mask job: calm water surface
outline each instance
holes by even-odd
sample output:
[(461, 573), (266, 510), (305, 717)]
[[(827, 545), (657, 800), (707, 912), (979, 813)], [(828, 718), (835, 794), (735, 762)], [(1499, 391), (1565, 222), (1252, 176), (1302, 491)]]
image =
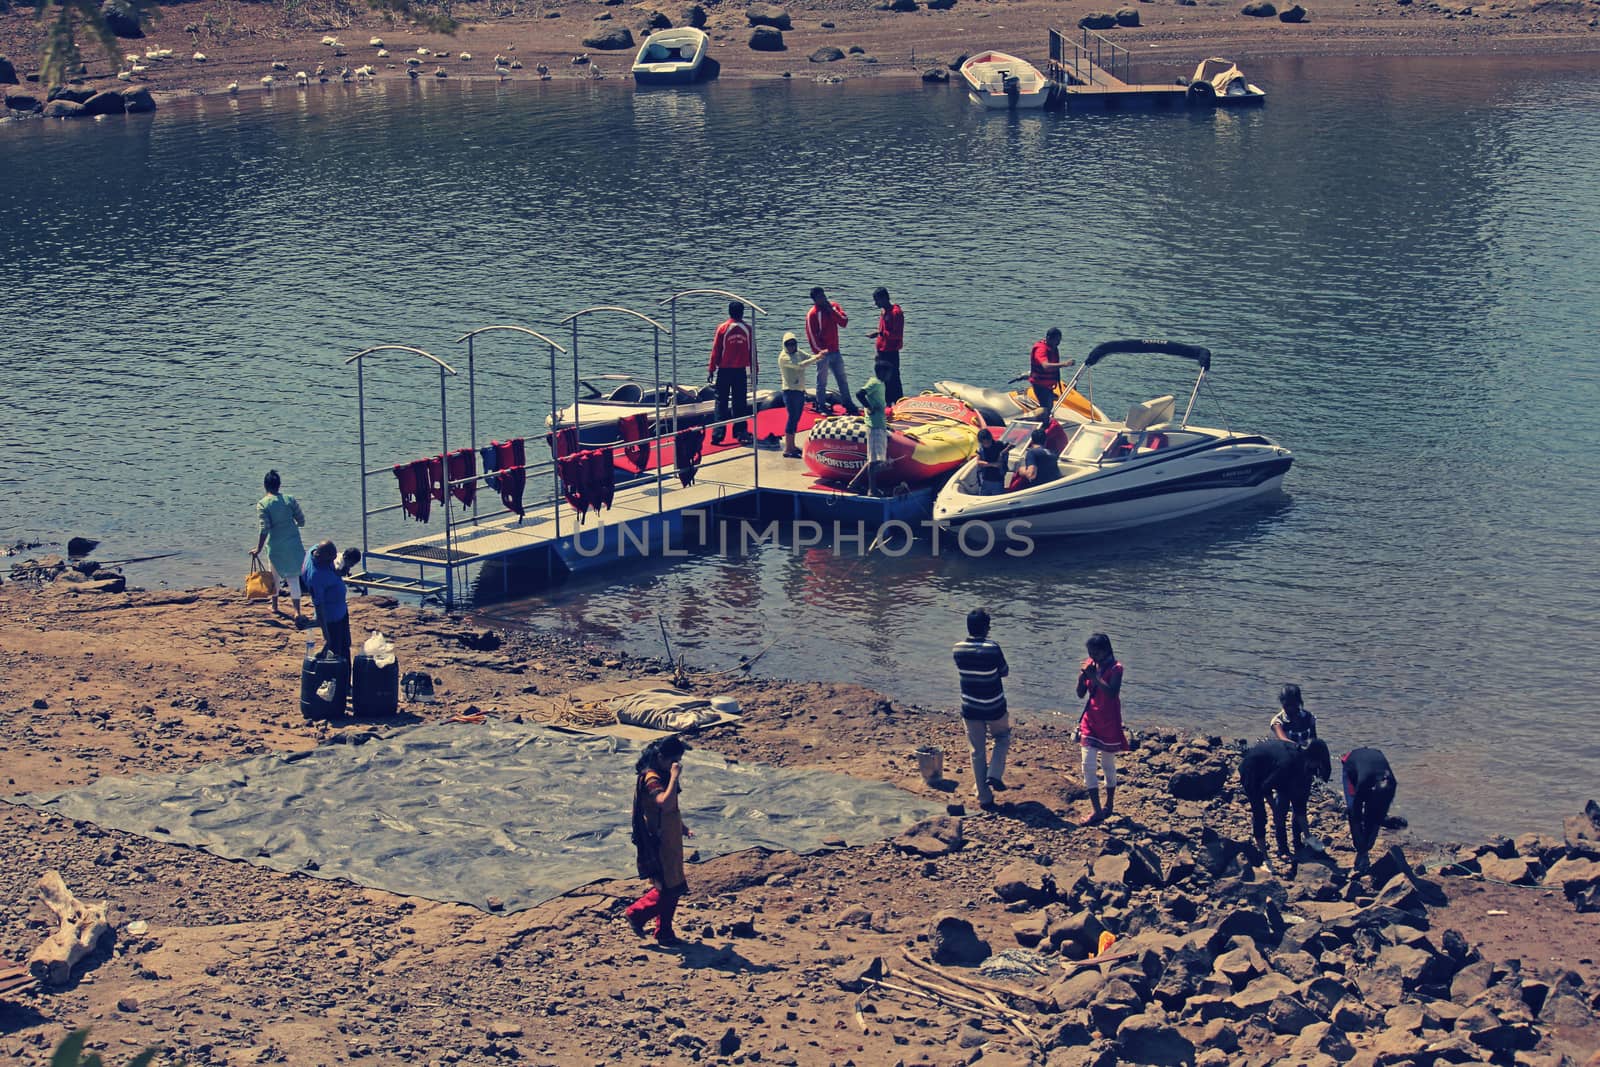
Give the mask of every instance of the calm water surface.
[[(744, 291), (774, 312), (771, 329), (798, 328), (810, 284), (823, 282), (853, 315), (846, 354), (864, 378), (870, 288), (886, 283), (908, 311), (907, 384), (949, 377), (995, 384), (1021, 370), (1030, 341), (1058, 323), (1072, 352), (1116, 336), (1168, 336), (1216, 351), (1214, 387), (1197, 414), (1278, 437), (1299, 456), (1283, 497), (1246, 512), (1141, 534), (1059, 544), (1023, 560), (928, 553), (864, 560), (766, 546), (753, 554), (629, 565), (493, 611), (499, 618), (593, 633), (658, 652), (657, 612), (696, 664), (719, 667), (774, 641), (761, 666), (773, 675), (864, 680), (917, 702), (953, 700), (948, 651), (969, 605), (988, 604), (1015, 668), (1008, 687), (1021, 717), (1074, 713), (1068, 689), (1084, 633), (1107, 630), (1127, 666), (1128, 719), (1251, 736), (1263, 731), (1278, 683), (1298, 680), (1334, 747), (1376, 743), (1392, 754), (1413, 825), (1442, 837), (1556, 824), (1594, 791), (1600, 754), (1594, 731), (1599, 367), (1595, 353), (1600, 243), (1600, 63), (1584, 60), (1461, 68), (1456, 60), (1323, 60), (1251, 64), (1273, 100), (1259, 113), (1088, 117), (983, 115), (948, 88), (781, 83), (637, 94), (626, 84), (399, 84), (206, 102), (124, 122), (0, 126), (0, 253), (7, 418), (0, 425), (0, 537), (60, 540), (75, 532), (105, 538), (107, 556), (182, 553), (138, 570), (144, 580), (183, 584), (240, 580), (262, 471), (275, 465), (311, 516), (310, 534), (351, 541), (357, 529), (354, 380), (341, 358), (374, 342), (411, 343), (464, 363), (457, 335), (479, 325), (515, 321), (548, 331), (571, 310), (614, 301), (647, 310), (671, 291), (706, 284)], [(538, 350), (500, 339), (479, 348), (479, 435), (532, 434), (551, 404)], [(394, 361), (370, 382), (376, 462), (437, 450), (437, 379)], [(1096, 395), (1112, 407), (1187, 385), (1180, 367), (1108, 362)], [(648, 369), (649, 335), (599, 321), (583, 336), (587, 370)], [(682, 310), (685, 360), (701, 360), (720, 309), (711, 301)]]

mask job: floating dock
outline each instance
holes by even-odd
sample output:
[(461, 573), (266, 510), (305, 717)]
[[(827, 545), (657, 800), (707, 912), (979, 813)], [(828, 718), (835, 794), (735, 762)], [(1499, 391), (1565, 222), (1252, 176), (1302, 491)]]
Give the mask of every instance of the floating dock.
[(1174, 110), (1188, 107), (1192, 102), (1186, 87), (1179, 84), (1144, 84), (1131, 82), (1131, 54), (1128, 49), (1093, 31), (1082, 29), (1078, 40), (1074, 41), (1052, 28), (1049, 32), (1049, 61), (1047, 75), (1057, 84), (1057, 97), (1068, 112), (1127, 110)]

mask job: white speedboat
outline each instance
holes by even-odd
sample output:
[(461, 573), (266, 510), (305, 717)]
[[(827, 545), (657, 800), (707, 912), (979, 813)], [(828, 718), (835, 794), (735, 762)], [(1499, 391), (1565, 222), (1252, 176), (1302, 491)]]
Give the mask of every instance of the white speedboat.
[(701, 29), (685, 26), (656, 31), (647, 36), (641, 45), (632, 68), (632, 73), (637, 85), (677, 85), (693, 83), (701, 75), (708, 45), (707, 35)]
[(970, 99), (986, 108), (998, 110), (1043, 108), (1050, 98), (1053, 86), (1039, 70), (1026, 61), (1004, 52), (987, 51), (971, 57), (961, 64), (960, 71), (968, 86)]
[(1205, 348), (1171, 342), (1133, 340), (1102, 343), (1087, 356), (1069, 386), (1109, 355), (1120, 353), (1164, 353), (1194, 360), (1201, 367), (1182, 419), (1174, 420), (1175, 399), (1170, 394), (1133, 406), (1125, 421), (1086, 421), (1074, 427), (1058, 458), (1059, 476), (992, 495), (981, 495), (976, 458), (960, 468), (935, 500), (934, 519), (945, 530), (974, 523), (1005, 524), (1022, 519), (1030, 536), (1058, 536), (1097, 533), (1164, 521), (1232, 504), (1278, 489), (1293, 460), (1292, 453), (1265, 436), (1190, 425), (1188, 420), (1197, 394), (1211, 366), (1211, 353)]
[(1199, 62), (1192, 78), (1188, 82), (1188, 94), (1195, 102), (1217, 107), (1246, 106), (1263, 104), (1266, 92), (1248, 81), (1233, 61), (1218, 57), (1210, 57)]
[[(646, 431), (653, 434), (658, 414), (663, 433), (712, 422), (715, 414), (715, 389), (713, 385), (685, 386), (662, 383), (658, 391), (655, 381), (622, 374), (605, 374), (579, 379), (578, 400), (545, 419), (546, 429), (551, 430), (578, 424), (580, 444), (586, 448), (614, 444), (622, 440), (621, 419), (636, 415), (646, 416)], [(771, 389), (757, 390), (753, 407), (758, 410), (780, 402), (779, 394)]]

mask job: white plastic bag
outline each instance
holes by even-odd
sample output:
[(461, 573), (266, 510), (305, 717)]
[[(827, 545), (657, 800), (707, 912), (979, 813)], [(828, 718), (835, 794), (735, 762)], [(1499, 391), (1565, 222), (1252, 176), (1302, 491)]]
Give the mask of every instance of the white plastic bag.
[(371, 658), (377, 667), (383, 668), (392, 664), (397, 660), (393, 644), (380, 632), (373, 632), (363, 645), (363, 653)]
[(322, 684), (317, 690), (317, 697), (326, 704), (333, 700), (336, 693), (336, 680), (330, 679)]

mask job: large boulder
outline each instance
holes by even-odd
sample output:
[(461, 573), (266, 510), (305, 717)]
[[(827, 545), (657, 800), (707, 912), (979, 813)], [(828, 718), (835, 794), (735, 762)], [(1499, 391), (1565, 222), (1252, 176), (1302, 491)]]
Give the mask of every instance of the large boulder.
[(933, 960), (938, 963), (948, 965), (974, 966), (992, 955), (989, 943), (979, 938), (969, 921), (951, 913), (943, 913), (936, 917), (931, 934)]
[(995, 874), (995, 890), (1000, 899), (1008, 903), (1023, 902), (1036, 906), (1044, 904), (1054, 897), (1055, 885), (1047, 869), (1031, 861), (1019, 860), (1008, 864)]
[(1503, 859), (1491, 853), (1479, 857), (1479, 871), (1487, 879), (1517, 885), (1533, 885), (1537, 883), (1540, 870), (1538, 862), (1519, 856)]
[(141, 86), (127, 89), (122, 92), (126, 113), (141, 113), (152, 112), (156, 110), (156, 103), (148, 88)]
[(888, 9), (893, 12), (904, 13), (915, 12), (918, 8), (917, 0), (889, 0)]
[(926, 6), (929, 10), (938, 11), (949, 10), (955, 6), (957, 0), (926, 0)]
[(961, 849), (963, 845), (961, 820), (950, 816), (935, 816), (912, 826), (891, 841), (891, 846), (898, 851), (928, 858), (942, 856)]
[(1584, 913), (1600, 912), (1600, 862), (1580, 857), (1567, 857), (1554, 862), (1544, 876), (1545, 885), (1560, 886), (1567, 899), (1573, 903), (1578, 911)]
[(1180, 770), (1171, 775), (1168, 781), (1169, 792), (1180, 801), (1208, 801), (1221, 794), (1228, 778), (1229, 768), (1215, 765), (1195, 770)]
[(1175, 1027), (1156, 1015), (1140, 1014), (1125, 1018), (1116, 1032), (1116, 1043), (1122, 1062), (1135, 1064), (1166, 1065), (1177, 1067), (1195, 1063), (1196, 1050), (1194, 1044)]
[[(82, 104), (95, 95), (96, 90), (82, 87), (66, 86), (59, 86), (49, 91), (47, 101), (62, 99)], [(72, 553), (69, 546), (69, 556), (80, 557), (87, 553)]]
[(1248, 3), (1240, 10), (1244, 16), (1265, 18), (1274, 16), (1278, 13), (1275, 5), (1267, 0), (1255, 0), (1255, 2)]
[(1569, 817), (1564, 821), (1564, 839), (1569, 848), (1600, 856), (1600, 803), (1592, 798), (1586, 805), (1583, 813)]
[(1297, 3), (1277, 14), (1281, 23), (1297, 24), (1305, 22), (1308, 16), (1307, 10), (1301, 5)]
[(1138, 845), (1129, 845), (1119, 851), (1102, 855), (1093, 861), (1089, 867), (1088, 876), (1093, 882), (1102, 886), (1119, 885), (1134, 889), (1144, 887), (1160, 887), (1164, 881), (1158, 856)]
[(97, 93), (88, 99), (84, 104), (84, 114), (88, 116), (107, 114), (123, 114), (126, 110), (126, 102), (122, 93), (115, 90), (106, 90)]
[(588, 48), (605, 51), (627, 49), (634, 47), (634, 39), (630, 30), (624, 26), (613, 24), (601, 24), (597, 23), (586, 37), (582, 39), (583, 45)]
[(672, 20), (662, 12), (653, 10), (646, 12), (639, 21), (638, 26), (642, 33), (646, 35), (657, 31), (672, 28)]
[(950, 75), (949, 71), (941, 67), (932, 67), (923, 71), (921, 75), (921, 81), (928, 83), (934, 83), (941, 84), (948, 83), (950, 79)]
[(812, 63), (825, 63), (839, 61), (845, 59), (845, 53), (836, 46), (824, 46), (813, 52), (809, 58)]
[(1114, 1034), (1125, 1019), (1142, 1012), (1144, 1004), (1140, 995), (1131, 984), (1120, 978), (1110, 978), (1103, 984), (1090, 1002), (1089, 1011), (1094, 1028), (1104, 1034)]
[(137, 39), (145, 36), (136, 15), (120, 0), (104, 0), (100, 7), (101, 17), (107, 29), (118, 38)]
[(1048, 934), (1052, 946), (1059, 947), (1062, 953), (1072, 959), (1083, 959), (1096, 950), (1100, 936), (1104, 931), (1104, 927), (1095, 914), (1086, 909), (1065, 918), (1059, 922), (1051, 924)]
[(66, 99), (57, 99), (46, 103), (43, 110), (44, 118), (77, 118), (83, 115), (83, 105), (75, 101)]
[(697, 3), (693, 3), (683, 10), (679, 17), (679, 24), (703, 30), (707, 22), (707, 13), (704, 7)]
[(0, 55), (0, 84), (20, 84), (14, 66), (7, 57)]
[(1169, 1010), (1178, 1010), (1194, 996), (1212, 972), (1211, 958), (1198, 948), (1187, 947), (1178, 950), (1168, 958), (1160, 978), (1152, 992), (1152, 997)]
[(1109, 29), (1115, 27), (1116, 19), (1114, 15), (1106, 12), (1092, 12), (1080, 18), (1078, 22), (1078, 27), (1094, 30)]
[(1125, 7), (1117, 10), (1114, 15), (1116, 25), (1123, 27), (1140, 27), (1140, 15), (1136, 8)]
[(771, 52), (787, 50), (781, 30), (765, 25), (753, 27), (748, 42), (748, 47), (753, 50)]
[(43, 103), (36, 95), (26, 91), (14, 91), (4, 94), (4, 105), (10, 110), (22, 112), (31, 112), (39, 110)]
[(745, 13), (749, 25), (753, 27), (765, 26), (781, 31), (792, 30), (791, 18), (784, 8), (775, 4), (763, 2), (749, 4)]

